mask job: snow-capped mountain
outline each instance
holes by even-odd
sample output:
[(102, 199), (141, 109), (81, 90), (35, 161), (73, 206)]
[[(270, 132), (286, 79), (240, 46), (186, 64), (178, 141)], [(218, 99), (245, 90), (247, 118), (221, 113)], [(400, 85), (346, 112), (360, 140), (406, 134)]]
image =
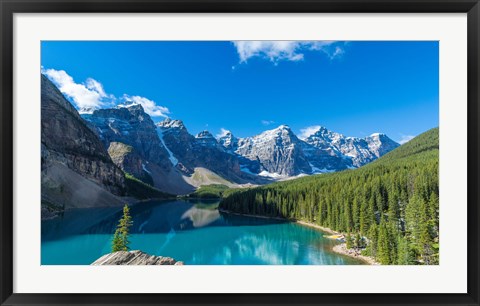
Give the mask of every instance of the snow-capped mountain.
[(78, 112), (80, 115), (87, 114), (93, 114), (94, 111), (98, 109), (99, 108), (93, 107), (83, 107), (79, 109)]
[[(86, 178), (105, 185), (104, 189), (121, 194), (123, 171), (165, 192), (176, 194), (186, 194), (203, 184), (225, 184), (231, 186), (264, 184), (280, 179), (304, 175), (337, 171), (361, 166), (400, 146), (384, 134), (377, 133), (365, 138), (346, 137), (323, 127), (305, 139), (299, 139), (288, 125), (283, 125), (251, 137), (241, 138), (234, 136), (232, 132), (226, 131), (217, 139), (208, 131), (202, 131), (194, 136), (187, 129), (182, 121), (167, 118), (156, 125), (140, 104), (120, 105), (114, 108), (104, 109), (88, 109), (76, 110), (61, 94), (56, 87), (43, 76), (42, 83), (42, 105), (47, 111), (59, 105), (63, 107), (56, 117), (42, 118), (42, 124), (48, 124), (50, 120), (66, 118), (65, 111), (72, 116), (75, 128), (82, 142), (73, 144), (77, 153), (81, 149), (89, 153), (72, 161), (72, 168)], [(56, 144), (66, 152), (69, 139), (60, 139), (47, 135), (45, 139), (45, 157)], [(111, 182), (105, 179), (105, 175), (113, 175), (117, 181)], [(65, 128), (70, 127), (68, 119)], [(50, 127), (48, 131), (58, 131)]]
[(219, 144), (224, 147), (227, 151), (232, 152), (236, 151), (238, 147), (238, 138), (237, 138), (233, 135), (231, 131), (227, 131), (223, 134), (225, 135), (220, 136), (218, 139)]
[(240, 139), (238, 139), (236, 153), (250, 160), (256, 160), (260, 162), (261, 166), (261, 170), (272, 175), (291, 176), (301, 173), (311, 173), (311, 168), (302, 149), (302, 143), (287, 125), (282, 125), (275, 129), (266, 131), (256, 136)]
[(304, 141), (308, 144), (316, 148), (323, 150), (328, 150), (337, 155), (351, 160), (351, 165), (346, 165), (349, 166), (359, 167), (374, 160), (399, 146), (399, 144), (390, 139), (384, 134), (376, 133), (364, 138), (350, 137), (345, 137), (344, 135), (330, 131), (324, 127), (320, 127), (318, 131), (307, 137)]
[(330, 172), (359, 167), (381, 156), (399, 146), (399, 145), (384, 134), (374, 134), (365, 138), (346, 137), (341, 134), (330, 131), (323, 127), (305, 139), (301, 140), (284, 124), (275, 129), (266, 131), (256, 136), (244, 138), (236, 138), (231, 132), (227, 132), (217, 140), (229, 152), (241, 156), (250, 161), (260, 163), (259, 170), (255, 171), (243, 162), (242, 170), (260, 175), (274, 177), (285, 177), (303, 174), (310, 174)]
[(225, 151), (224, 147), (219, 144), (213, 135), (209, 132), (205, 130), (196, 135), (195, 137), (196, 139), (196, 143), (201, 146), (215, 148), (221, 151)]
[[(209, 181), (212, 175), (218, 177), (217, 181), (223, 179), (234, 184), (264, 184), (274, 180), (297, 176), (338, 171), (361, 166), (374, 160), (399, 145), (383, 134), (374, 134), (365, 138), (346, 137), (323, 127), (305, 139), (299, 139), (288, 125), (283, 125), (251, 137), (239, 138), (227, 131), (217, 139), (208, 131), (202, 131), (195, 136), (190, 134), (182, 121), (167, 118), (156, 125), (139, 104), (107, 109), (101, 109), (81, 114), (92, 130), (97, 134), (111, 154), (113, 160), (121, 169), (134, 175), (140, 179), (151, 176), (156, 187), (168, 192), (181, 193), (170, 189), (175, 184), (172, 175), (176, 178), (183, 176), (188, 184), (202, 184), (203, 180)], [(192, 182), (199, 176), (203, 177), (198, 181)], [(198, 171), (203, 171), (201, 176)]]
[(217, 174), (230, 181), (237, 183), (246, 183), (244, 175), (240, 170), (239, 160), (236, 156), (229, 153), (215, 138), (209, 131), (203, 131), (194, 136), (189, 133), (182, 121), (168, 118), (157, 124), (158, 133), (170, 155), (170, 159), (174, 158), (177, 162), (176, 167), (186, 175), (192, 175), (196, 168), (205, 168)]

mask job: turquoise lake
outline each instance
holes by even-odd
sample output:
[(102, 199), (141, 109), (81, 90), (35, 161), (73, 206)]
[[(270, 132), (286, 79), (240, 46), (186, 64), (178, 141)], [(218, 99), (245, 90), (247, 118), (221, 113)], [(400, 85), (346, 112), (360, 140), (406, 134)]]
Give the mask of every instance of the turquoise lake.
[[(203, 201), (188, 201), (176, 200), (143, 202), (129, 207), (134, 222), (131, 231), (131, 250), (140, 250), (153, 255), (169, 256), (188, 265), (329, 265), (365, 264), (358, 260), (334, 253), (330, 249), (338, 242), (322, 237), (326, 234), (316, 229), (285, 221), (242, 216), (219, 212), (216, 208), (219, 202)], [(41, 265), (88, 265), (103, 255), (110, 252), (112, 235), (122, 212), (122, 208), (96, 208), (94, 209), (78, 209), (65, 212), (61, 218), (42, 221)]]

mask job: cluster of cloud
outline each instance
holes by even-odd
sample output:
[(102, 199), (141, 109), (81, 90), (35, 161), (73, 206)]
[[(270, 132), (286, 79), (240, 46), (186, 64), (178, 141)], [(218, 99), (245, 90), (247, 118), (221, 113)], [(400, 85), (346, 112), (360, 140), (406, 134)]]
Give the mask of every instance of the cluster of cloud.
[(155, 102), (147, 98), (139, 96), (133, 96), (126, 94), (118, 98), (111, 94), (106, 93), (102, 84), (93, 78), (88, 78), (84, 83), (76, 83), (72, 77), (63, 70), (47, 69), (42, 69), (42, 73), (48, 77), (59, 89), (63, 94), (73, 102), (78, 109), (96, 109), (120, 106), (125, 106), (135, 104), (141, 104), (147, 114), (154, 117), (166, 117), (170, 112), (167, 107), (157, 105)]
[(106, 93), (101, 83), (89, 77), (83, 84), (76, 83), (71, 76), (67, 74), (64, 70), (46, 69), (42, 69), (42, 73), (46, 75), (59, 89), (60, 91), (74, 102), (78, 108), (98, 108), (112, 106), (115, 102), (115, 96), (106, 94)]
[(249, 58), (258, 57), (267, 59), (274, 63), (284, 60), (289, 61), (300, 61), (304, 59), (304, 51), (318, 51), (322, 52), (331, 59), (338, 57), (344, 54), (343, 44), (333, 41), (235, 41), (232, 42), (236, 49), (240, 59), (240, 63), (246, 63)]
[(313, 125), (315, 126), (309, 126), (302, 129), (300, 129), (300, 133), (298, 136), (299, 138), (303, 140), (307, 138), (315, 133), (320, 130), (321, 126), (317, 125)]

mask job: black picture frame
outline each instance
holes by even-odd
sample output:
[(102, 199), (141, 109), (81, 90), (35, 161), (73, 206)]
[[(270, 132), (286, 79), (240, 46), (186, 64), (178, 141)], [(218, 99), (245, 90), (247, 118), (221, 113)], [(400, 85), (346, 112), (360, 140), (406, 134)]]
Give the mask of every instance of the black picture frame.
[[(0, 83), (1, 99), (0, 108), (1, 118), (0, 141), (0, 195), (1, 199), (0, 254), (1, 284), (0, 305), (180, 305), (221, 305), (225, 304), (246, 305), (327, 305), (386, 304), (407, 305), (437, 304), (448, 305), (479, 305), (479, 223), (480, 217), (478, 208), (480, 191), (479, 184), (480, 167), (479, 158), (480, 121), (479, 102), (479, 25), (480, 5), (478, 0), (287, 0), (197, 0), (100, 0), (26, 0), (0, 0), (1, 16), (1, 68)], [(13, 150), (13, 17), (15, 13), (148, 13), (146, 12), (179, 13), (310, 13), (316, 12), (334, 13), (467, 13), (468, 23), (468, 221), (468, 293), (464, 294), (18, 294), (13, 292), (13, 205), (14, 201), (13, 186), (13, 161), (15, 157)]]

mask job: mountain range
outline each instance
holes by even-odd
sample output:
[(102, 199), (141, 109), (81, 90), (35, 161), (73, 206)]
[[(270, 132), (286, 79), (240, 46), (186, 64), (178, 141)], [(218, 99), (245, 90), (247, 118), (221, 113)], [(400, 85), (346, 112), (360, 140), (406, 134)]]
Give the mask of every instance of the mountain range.
[[(260, 185), (301, 176), (358, 168), (400, 146), (384, 134), (377, 133), (364, 138), (346, 137), (321, 126), (316, 132), (304, 139), (300, 139), (286, 124), (251, 137), (242, 138), (234, 136), (233, 132), (227, 132), (216, 139), (208, 130), (192, 135), (182, 121), (169, 118), (157, 123), (153, 121), (140, 104), (124, 105), (115, 108), (77, 111), (48, 78), (42, 75), (42, 203), (56, 206), (79, 207), (97, 204), (97, 198), (114, 205), (126, 196), (124, 172), (145, 183), (167, 193), (178, 195), (192, 193), (198, 186), (212, 184), (223, 184), (231, 187)], [(65, 193), (65, 187), (76, 180), (76, 189), (81, 190), (92, 184), (98, 187), (99, 194), (87, 201), (88, 195), (71, 190)], [(78, 198), (73, 204), (67, 199), (74, 195)]]

